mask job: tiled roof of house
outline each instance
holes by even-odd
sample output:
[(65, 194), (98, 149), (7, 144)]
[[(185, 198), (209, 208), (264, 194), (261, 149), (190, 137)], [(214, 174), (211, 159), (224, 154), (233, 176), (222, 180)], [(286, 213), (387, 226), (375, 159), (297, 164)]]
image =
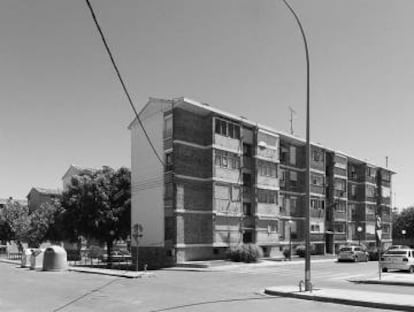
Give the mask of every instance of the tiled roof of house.
[(37, 187), (33, 187), (30, 193), (34, 190), (42, 194), (51, 195), (60, 195), (61, 193), (61, 191), (57, 189), (52, 189)]

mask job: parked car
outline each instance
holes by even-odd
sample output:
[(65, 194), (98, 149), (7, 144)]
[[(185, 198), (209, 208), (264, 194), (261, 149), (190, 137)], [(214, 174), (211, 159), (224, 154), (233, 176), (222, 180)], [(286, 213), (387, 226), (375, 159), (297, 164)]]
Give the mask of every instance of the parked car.
[(393, 249), (389, 250), (383, 254), (380, 260), (380, 266), (383, 272), (388, 272), (388, 270), (406, 270), (410, 272), (410, 273), (414, 273), (414, 250), (407, 248), (402, 249)]
[(386, 251), (396, 249), (409, 249), (411, 248), (407, 245), (392, 245), (385, 250)]
[[(132, 259), (132, 257), (128, 250), (115, 250), (111, 252), (111, 262), (118, 262), (131, 261)], [(108, 256), (106, 253), (100, 256), (100, 260), (104, 262), (108, 262), (109, 261)]]
[(337, 261), (338, 259), (338, 262), (345, 261), (355, 261), (353, 262), (362, 261), (368, 261), (368, 253), (360, 246), (347, 246), (339, 249)]

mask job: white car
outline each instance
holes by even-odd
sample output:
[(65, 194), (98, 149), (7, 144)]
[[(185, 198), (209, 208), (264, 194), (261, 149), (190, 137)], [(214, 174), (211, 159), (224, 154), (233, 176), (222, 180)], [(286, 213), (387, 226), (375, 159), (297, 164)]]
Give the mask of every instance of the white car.
[(389, 250), (383, 254), (380, 260), (380, 264), (382, 272), (386, 272), (391, 269), (398, 270), (406, 270), (410, 272), (410, 273), (414, 273), (414, 250), (406, 248), (404, 249), (395, 249)]

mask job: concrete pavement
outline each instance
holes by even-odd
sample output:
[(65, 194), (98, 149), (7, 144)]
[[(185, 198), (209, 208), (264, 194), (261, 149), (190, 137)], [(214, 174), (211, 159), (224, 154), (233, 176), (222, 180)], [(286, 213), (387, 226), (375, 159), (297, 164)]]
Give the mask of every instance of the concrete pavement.
[(272, 287), (266, 288), (264, 292), (269, 295), (317, 301), (341, 304), (374, 308), (386, 309), (404, 311), (414, 311), (414, 303), (413, 296), (400, 294), (387, 294), (369, 291), (334, 289), (315, 289), (311, 292), (305, 291), (300, 292), (298, 286), (286, 286), (280, 287)]

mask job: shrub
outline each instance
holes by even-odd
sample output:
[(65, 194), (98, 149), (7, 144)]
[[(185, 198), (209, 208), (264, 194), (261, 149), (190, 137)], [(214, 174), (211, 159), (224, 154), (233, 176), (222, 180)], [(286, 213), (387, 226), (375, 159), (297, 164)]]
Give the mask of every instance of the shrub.
[(68, 249), (70, 250), (66, 250), (67, 254), (67, 260), (70, 261), (80, 261), (81, 259), (81, 255), (79, 250), (72, 250)]
[(290, 258), (290, 249), (289, 248), (285, 248), (284, 250), (283, 248), (283, 254), (286, 259)]
[(244, 262), (248, 263), (253, 262), (257, 262), (259, 258), (263, 257), (263, 253), (262, 248), (254, 244), (241, 244), (230, 248), (227, 253), (227, 258), (233, 261), (240, 262)]
[(89, 248), (88, 253), (89, 258), (94, 259), (94, 258), (98, 258), (103, 255), (104, 252), (103, 251), (101, 247), (93, 245), (92, 244)]

